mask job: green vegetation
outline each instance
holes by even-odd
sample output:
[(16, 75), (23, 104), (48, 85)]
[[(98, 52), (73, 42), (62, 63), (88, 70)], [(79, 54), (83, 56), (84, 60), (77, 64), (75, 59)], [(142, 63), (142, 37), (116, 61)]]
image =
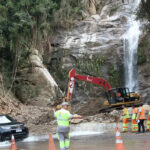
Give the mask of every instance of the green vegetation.
[(13, 85), (17, 71), (21, 66), (21, 68), (26, 66), (27, 57), (30, 53), (30, 48), (35, 48), (39, 50), (44, 47), (44, 43), (58, 27), (68, 28), (72, 25), (73, 21), (81, 17), (81, 10), (83, 7), (80, 0), (22, 0), (1, 0), (0, 3), (0, 61), (0, 72), (2, 72), (3, 76), (9, 80), (11, 80), (7, 83)]
[[(105, 63), (105, 57), (103, 56), (93, 56), (91, 57), (87, 56), (83, 56), (85, 57), (81, 58), (75, 62), (74, 67), (75, 68), (77, 73), (84, 75), (85, 74), (87, 76), (100, 77), (102, 78), (103, 77), (103, 73), (101, 69), (102, 65), (103, 67)], [(91, 96), (97, 97), (95, 96), (97, 96), (101, 93), (100, 90), (101, 87), (97, 85), (93, 84), (91, 84), (87, 82), (76, 81), (76, 86), (79, 86), (81, 90), (85, 91), (82, 93), (86, 93), (89, 92)], [(99, 88), (96, 88), (97, 87)]]
[(138, 18), (144, 19), (148, 19), (146, 20), (150, 21), (150, 4), (149, 0), (141, 0), (141, 2), (138, 12), (137, 11)]
[(22, 51), (25, 52), (27, 48), (34, 47), (38, 49), (39, 45), (39, 42), (41, 42), (47, 39), (47, 37), (56, 27), (70, 19), (74, 18), (79, 15), (80, 15), (81, 6), (82, 6), (79, 1), (67, 0), (59, 1), (61, 0), (42, 0), (44, 1), (36, 0), (20, 0), (16, 1), (12, 0), (4, 1), (6, 0), (1, 0), (0, 5), (0, 11), (2, 12), (0, 15), (0, 52), (4, 52), (5, 56), (11, 54), (11, 56), (17, 54), (15, 53), (20, 54)]
[[(10, 88), (11, 84), (10, 86), (10, 81), (12, 74), (11, 70), (12, 72), (12, 67), (11, 69), (12, 66), (10, 62), (6, 61), (6, 60), (1, 58), (0, 61), (0, 72), (3, 78), (3, 81), (6, 81), (3, 83), (4, 85), (4, 87), (8, 88), (6, 89)], [(4, 88), (1, 86), (3, 86), (1, 83), (0, 85), (0, 89)]]
[(53, 21), (52, 26), (53, 24), (53, 29), (56, 28), (61, 27), (65, 28), (68, 27), (73, 24), (75, 20), (83, 19), (82, 18), (82, 13), (81, 13), (84, 8), (83, 3), (82, 5), (81, 0), (54, 0), (56, 5), (57, 5), (56, 11), (54, 12)]
[(93, 56), (94, 57), (90, 58), (87, 56), (84, 57), (76, 62), (74, 66), (74, 68), (76, 68), (81, 74), (84, 70), (84, 73), (86, 73), (90, 75), (91, 72), (94, 76), (101, 77), (102, 77), (101, 70), (101, 66), (103, 66), (105, 62), (105, 60), (104, 56), (97, 57)]
[(138, 49), (138, 65), (140, 65), (146, 62), (146, 57), (144, 53), (145, 52), (141, 50), (144, 49), (144, 45), (142, 44), (141, 43)]
[(21, 78), (20, 79), (18, 78), (14, 81), (16, 82), (13, 87), (13, 91), (15, 94), (17, 98), (19, 98), (20, 101), (25, 102), (25, 101), (39, 96), (40, 92), (40, 89), (43, 88), (39, 86), (41, 85), (36, 86), (32, 85), (27, 81), (26, 81)]
[(140, 65), (147, 62), (149, 63), (150, 61), (150, 52), (149, 54), (150, 50), (150, 42), (149, 44), (150, 38), (150, 31), (148, 30), (146, 34), (142, 39), (139, 45), (138, 50), (138, 64)]
[(65, 55), (65, 52), (61, 51), (62, 53), (61, 52), (62, 57), (61, 57), (58, 55), (56, 55), (56, 58), (51, 60), (51, 62), (48, 66), (48, 68), (51, 72), (52, 76), (56, 78), (55, 79), (61, 90), (63, 91), (67, 90), (64, 88), (67, 88), (68, 76), (68, 74), (69, 70), (63, 69), (62, 66), (62, 59)]
[(146, 30), (146, 33), (140, 42), (138, 50), (138, 64), (140, 65), (146, 62), (149, 62), (150, 58), (149, 50), (150, 44), (149, 45), (150, 35), (150, 23), (149, 25), (150, 17), (150, 4), (149, 0), (141, 0), (141, 3), (139, 8), (137, 12), (137, 18), (140, 19), (144, 19), (144, 20), (146, 19), (148, 21), (146, 25), (145, 32)]
[[(101, 66), (103, 66), (105, 63), (105, 58), (102, 56), (97, 57), (93, 56), (92, 58), (87, 57), (89, 56), (84, 56), (84, 57), (78, 60), (75, 60), (74, 58), (74, 63), (73, 68), (75, 68), (77, 73), (81, 74), (85, 75), (84, 74), (98, 77), (102, 77)], [(49, 67), (49, 70), (51, 70), (51, 74), (55, 77), (56, 80), (59, 85), (59, 86), (64, 92), (67, 88), (68, 80), (68, 74), (70, 70), (64, 69), (63, 70), (62, 65), (61, 67), (62, 61), (61, 59), (58, 55), (57, 58), (51, 61), (52, 62)], [(80, 87), (86, 91), (93, 91), (93, 84), (91, 84), (84, 82), (84, 86)], [(83, 82), (77, 81), (76, 80), (76, 85), (77, 87), (79, 82), (80, 84)], [(64, 52), (63, 54), (62, 52), (61, 56), (65, 56)]]
[(109, 82), (112, 87), (118, 87), (119, 85), (119, 74), (117, 70), (113, 67), (110, 67), (109, 70), (108, 74), (109, 76)]

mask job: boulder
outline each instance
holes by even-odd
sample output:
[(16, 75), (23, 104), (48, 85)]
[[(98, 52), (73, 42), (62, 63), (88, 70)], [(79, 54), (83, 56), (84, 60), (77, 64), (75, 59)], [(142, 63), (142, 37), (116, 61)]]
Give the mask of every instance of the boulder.
[(110, 116), (111, 116), (115, 118), (115, 117), (119, 118), (120, 116), (120, 111), (114, 110), (111, 112), (110, 111)]
[(82, 119), (73, 119), (69, 122), (73, 124), (78, 124), (82, 122), (84, 120)]
[(15, 83), (15, 93), (18, 98), (23, 102), (27, 104), (31, 104), (41, 106), (46, 106), (50, 104), (54, 104), (56, 100), (58, 100), (62, 95), (62, 93), (57, 84), (55, 80), (52, 76), (47, 68), (43, 63), (42, 57), (40, 53), (35, 49), (31, 49), (30, 52), (31, 52), (29, 56), (28, 67), (18, 70), (18, 74), (20, 74), (20, 78)]

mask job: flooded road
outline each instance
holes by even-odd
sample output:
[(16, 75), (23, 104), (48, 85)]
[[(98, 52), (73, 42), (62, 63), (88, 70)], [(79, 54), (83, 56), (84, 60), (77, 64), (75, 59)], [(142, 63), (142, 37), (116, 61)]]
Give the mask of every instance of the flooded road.
[[(109, 124), (93, 122), (89, 122), (91, 123), (84, 123), (73, 126), (72, 124), (71, 129), (71, 145), (70, 150), (115, 150), (115, 128), (116, 124), (115, 123)], [(141, 134), (127, 133), (121, 134), (126, 150), (131, 150), (135, 149), (138, 150), (142, 150), (143, 148), (148, 150), (150, 146), (150, 131), (149, 133)], [(21, 142), (17, 142), (17, 145), (20, 150), (48, 150), (48, 143), (49, 137), (48, 135), (44, 136), (34, 136), (30, 135), (28, 138)], [(10, 147), (11, 142), (0, 142), (0, 150), (8, 150)], [(59, 150), (59, 144), (55, 134), (53, 136), (55, 144), (56, 150)], [(117, 124), (120, 126), (120, 130), (121, 128), (121, 124)]]
[[(114, 150), (115, 148), (115, 133), (113, 134), (109, 134), (107, 133), (105, 134), (90, 135), (84, 136), (76, 136), (71, 138), (71, 146), (70, 150), (78, 150), (76, 149), (83, 150)], [(149, 149), (150, 145), (150, 135), (149, 133), (143, 134), (138, 134), (138, 135), (130, 133), (129, 134), (127, 133), (128, 134), (123, 134), (122, 136), (126, 150), (130, 150), (137, 149), (135, 150)], [(37, 139), (34, 137), (30, 137), (26, 140), (22, 142), (17, 142), (17, 145), (19, 149), (30, 150), (48, 150), (48, 137), (46, 136), (44, 137), (37, 137)], [(3, 143), (3, 147), (1, 142), (0, 144), (0, 149), (2, 150), (6, 150), (10, 148), (10, 143)], [(56, 150), (59, 150), (59, 145), (57, 140), (55, 138), (54, 143), (55, 141)], [(39, 139), (40, 141), (37, 140)], [(28, 141), (29, 140), (31, 141)]]

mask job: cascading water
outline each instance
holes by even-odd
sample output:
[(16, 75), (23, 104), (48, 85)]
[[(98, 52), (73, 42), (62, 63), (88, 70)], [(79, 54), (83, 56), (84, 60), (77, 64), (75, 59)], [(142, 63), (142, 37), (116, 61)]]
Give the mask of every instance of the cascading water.
[(132, 12), (130, 13), (128, 13), (127, 19), (128, 19), (127, 23), (128, 29), (126, 33), (124, 35), (124, 54), (125, 78), (125, 86), (128, 87), (131, 92), (133, 91), (136, 92), (138, 91), (138, 77), (137, 60), (137, 56), (138, 42), (140, 34), (140, 23), (136, 18), (135, 12), (138, 7), (140, 3), (140, 0), (132, 0), (134, 1), (130, 2), (128, 6)]

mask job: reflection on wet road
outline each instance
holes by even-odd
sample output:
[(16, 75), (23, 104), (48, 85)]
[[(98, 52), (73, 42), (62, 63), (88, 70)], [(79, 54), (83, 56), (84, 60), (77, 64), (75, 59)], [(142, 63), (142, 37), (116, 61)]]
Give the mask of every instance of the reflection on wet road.
[[(76, 149), (83, 150), (114, 150), (115, 148), (115, 134), (103, 134), (99, 135), (89, 135), (85, 136), (73, 137), (71, 139), (71, 150), (78, 150)], [(138, 134), (140, 135), (132, 134), (124, 134), (122, 137), (124, 142), (125, 148), (128, 150), (132, 150), (134, 149), (139, 150), (146, 149), (148, 150), (150, 146), (150, 135), (148, 134)], [(37, 140), (38, 138), (37, 139), (33, 138), (31, 141), (25, 140), (27, 141), (21, 142), (17, 142), (17, 145), (19, 149), (32, 150), (48, 150), (48, 136), (44, 136), (46, 137), (41, 137), (40, 141)], [(0, 150), (9, 149), (10, 146), (9, 143), (5, 144), (3, 142), (3, 146), (2, 148), (2, 143), (0, 143)], [(60, 150), (59, 149), (58, 141), (55, 139), (56, 150)], [(34, 141), (33, 139), (34, 139), (36, 140)]]

